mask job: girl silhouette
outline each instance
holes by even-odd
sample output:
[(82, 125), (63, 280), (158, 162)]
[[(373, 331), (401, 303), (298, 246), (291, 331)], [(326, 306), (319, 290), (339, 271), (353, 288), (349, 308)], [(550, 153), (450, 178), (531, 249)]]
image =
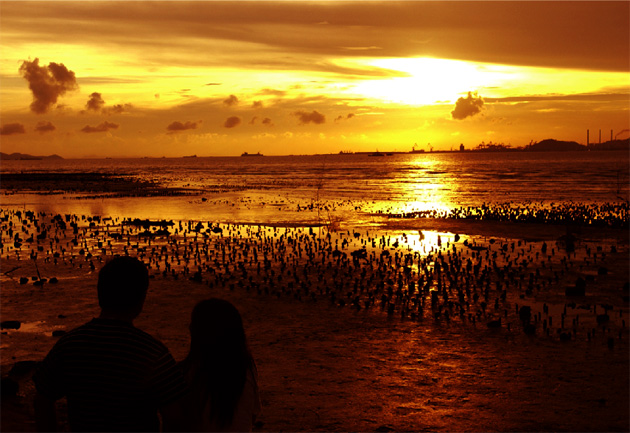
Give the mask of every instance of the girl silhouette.
[(241, 317), (238, 311), (230, 302), (216, 298), (200, 301), (193, 309), (190, 327), (191, 342), (189, 355), (180, 364), (190, 388), (189, 392), (182, 402), (188, 431), (251, 431), (255, 417), (259, 414), (261, 407), (258, 391), (256, 366), (248, 347)]

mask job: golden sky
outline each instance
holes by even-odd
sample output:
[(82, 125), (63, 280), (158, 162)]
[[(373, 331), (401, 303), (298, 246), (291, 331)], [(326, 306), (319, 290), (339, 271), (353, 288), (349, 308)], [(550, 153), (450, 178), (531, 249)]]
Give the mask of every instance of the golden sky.
[(341, 151), (409, 151), (415, 143), (419, 149), (473, 148), (482, 141), (521, 146), (548, 138), (586, 143), (586, 129), (595, 142), (601, 128), (603, 142), (613, 136), (627, 137), (630, 126), (630, 2), (538, 2), (366, 1), (146, 2), (0, 2), (0, 94), (1, 152), (46, 155), (55, 153), (65, 157), (227, 155), (259, 151), (267, 155), (334, 153)]

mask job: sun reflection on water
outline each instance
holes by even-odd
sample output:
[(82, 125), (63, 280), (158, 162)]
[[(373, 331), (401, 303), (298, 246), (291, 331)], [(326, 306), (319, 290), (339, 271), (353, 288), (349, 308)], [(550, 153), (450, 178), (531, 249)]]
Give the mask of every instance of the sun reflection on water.
[(425, 157), (421, 158), (417, 158), (409, 163), (411, 167), (406, 174), (407, 179), (403, 182), (402, 200), (399, 206), (399, 211), (403, 213), (412, 212), (429, 212), (437, 215), (446, 212), (455, 205), (450, 198), (452, 189), (455, 189), (455, 179), (451, 177), (442, 168), (439, 160)]

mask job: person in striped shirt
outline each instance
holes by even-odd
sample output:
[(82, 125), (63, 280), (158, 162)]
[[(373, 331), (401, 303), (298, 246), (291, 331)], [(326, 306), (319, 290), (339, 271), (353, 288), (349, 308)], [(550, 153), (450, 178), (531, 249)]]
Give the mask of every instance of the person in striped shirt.
[(149, 284), (148, 271), (144, 263), (135, 258), (119, 256), (112, 259), (99, 272), (97, 288), (101, 311), (100, 316), (62, 336), (45, 358), (33, 379), (36, 385), (35, 412), (38, 431), (54, 431), (57, 427), (55, 401), (65, 396), (67, 400), (68, 423), (71, 431), (159, 431), (161, 414), (164, 430), (179, 416), (175, 402), (187, 393), (187, 385), (171, 354), (164, 344), (133, 325), (134, 319), (141, 313)]

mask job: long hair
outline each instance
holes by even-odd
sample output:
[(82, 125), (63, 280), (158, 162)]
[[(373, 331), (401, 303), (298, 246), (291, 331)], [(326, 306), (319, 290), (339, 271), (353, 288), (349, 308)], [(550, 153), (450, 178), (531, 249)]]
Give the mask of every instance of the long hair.
[(192, 381), (191, 386), (197, 402), (201, 404), (200, 409), (210, 404), (210, 420), (220, 428), (228, 426), (232, 422), (236, 408), (244, 388), (248, 369), (254, 370), (253, 359), (248, 348), (241, 317), (237, 309), (228, 301), (216, 298), (200, 301), (193, 309), (190, 327), (191, 340), (190, 351), (183, 363), (190, 373)]

